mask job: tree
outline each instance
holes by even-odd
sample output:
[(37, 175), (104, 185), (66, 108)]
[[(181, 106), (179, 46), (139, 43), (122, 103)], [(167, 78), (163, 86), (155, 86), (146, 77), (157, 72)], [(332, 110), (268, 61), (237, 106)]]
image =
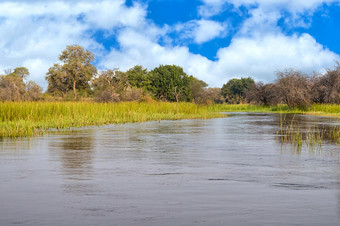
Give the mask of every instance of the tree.
[(128, 79), (129, 84), (133, 87), (141, 88), (145, 89), (149, 86), (150, 82), (148, 78), (148, 71), (141, 66), (139, 65), (137, 65), (127, 71), (126, 72)]
[(9, 69), (5, 70), (6, 75), (4, 75), (0, 76), (0, 99), (3, 101), (20, 101), (24, 99), (24, 95), (26, 92), (26, 85), (23, 79), (27, 79), (29, 75), (29, 70), (25, 67), (18, 67), (13, 70)]
[(288, 105), (289, 108), (299, 107), (304, 108), (308, 107), (311, 103), (311, 84), (307, 76), (298, 71), (292, 69), (288, 69), (283, 71), (279, 71), (277, 74), (278, 78), (277, 81), (278, 95), (281, 96), (283, 102)]
[(65, 97), (69, 90), (72, 90), (72, 85), (69, 78), (68, 77), (67, 72), (63, 70), (62, 66), (58, 64), (53, 64), (55, 65), (49, 68), (47, 73), (46, 74), (46, 80), (48, 81), (48, 85), (47, 92), (53, 95)]
[(26, 92), (25, 87), (25, 83), (24, 83), (22, 78), (21, 77), (10, 74), (6, 75), (0, 76), (0, 99), (3, 101), (19, 101), (23, 100), (23, 96)]
[(258, 82), (250, 88), (246, 95), (246, 98), (248, 102), (261, 105), (268, 106), (279, 103), (281, 98), (277, 95), (276, 88), (275, 84), (269, 83), (271, 84), (265, 84), (262, 82)]
[(174, 65), (161, 65), (150, 72), (150, 83), (149, 90), (157, 99), (169, 101), (177, 101), (175, 102), (184, 101), (188, 101), (190, 98), (190, 90), (189, 86), (190, 80), (189, 76), (185, 73), (181, 67)]
[(90, 87), (89, 82), (97, 72), (97, 68), (90, 63), (93, 62), (94, 58), (93, 54), (89, 51), (78, 45), (71, 46), (67, 46), (65, 50), (61, 54), (58, 59), (63, 62), (63, 65), (56, 64), (48, 70), (46, 78), (49, 82), (49, 86), (48, 90), (53, 91), (52, 93), (56, 93), (58, 91), (64, 94), (70, 90), (72, 90), (75, 99), (77, 99), (77, 92), (81, 91), (84, 93), (90, 93)]
[(25, 100), (32, 101), (36, 101), (41, 99), (42, 97), (42, 89), (39, 85), (32, 81), (29, 81), (26, 85), (26, 87)]
[(227, 83), (222, 86), (221, 91), (222, 96), (225, 98), (226, 102), (231, 103), (240, 103), (244, 101), (246, 96), (246, 92), (250, 90), (251, 87), (255, 84), (254, 80), (250, 77), (246, 78), (237, 79), (235, 78), (228, 81)]
[(340, 64), (338, 63), (336, 68), (332, 70), (327, 70), (326, 74), (322, 76), (315, 75), (312, 79), (312, 93), (313, 101), (317, 103), (331, 103), (340, 104)]
[(109, 70), (101, 71), (98, 77), (94, 78), (92, 82), (92, 86), (94, 90), (95, 98), (97, 101), (102, 102), (116, 102), (120, 100), (118, 92), (119, 88), (119, 78), (116, 74), (120, 73), (117, 68), (112, 70)]
[(17, 69), (16, 67), (12, 73), (11, 72), (12, 76), (17, 76), (24, 80), (27, 80), (30, 74), (28, 69), (25, 67), (17, 67)]
[(190, 76), (190, 81), (189, 85), (191, 94), (191, 98), (194, 103), (201, 104), (205, 104), (206, 102), (205, 88), (209, 85), (203, 81), (196, 78), (192, 76)]

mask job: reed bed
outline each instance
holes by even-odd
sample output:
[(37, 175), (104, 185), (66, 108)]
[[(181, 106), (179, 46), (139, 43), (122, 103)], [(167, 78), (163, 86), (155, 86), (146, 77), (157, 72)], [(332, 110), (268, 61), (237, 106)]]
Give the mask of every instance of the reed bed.
[(77, 127), (135, 122), (142, 122), (156, 120), (167, 120), (190, 119), (198, 118), (205, 119), (210, 118), (225, 117), (225, 115), (215, 112), (204, 106), (200, 106), (190, 103), (172, 103), (156, 102), (146, 103), (134, 102), (112, 103), (71, 102), (2, 102), (0, 105), (0, 137), (15, 137), (32, 136), (42, 134), (52, 129), (58, 129), (56, 130), (67, 129)]
[(311, 151), (315, 152), (316, 150), (320, 152), (322, 148), (322, 144), (326, 142), (335, 144), (340, 145), (340, 127), (335, 125), (327, 127), (322, 127), (314, 125), (307, 128), (302, 128), (294, 121), (295, 117), (289, 122), (286, 121), (286, 115), (280, 114), (280, 128), (277, 132), (277, 137), (282, 144), (286, 143), (287, 144), (291, 144), (298, 153), (300, 153), (302, 149), (303, 145), (305, 145)]
[(308, 109), (303, 109), (299, 108), (289, 109), (287, 105), (265, 106), (259, 106), (247, 104), (222, 104), (218, 105), (213, 105), (209, 107), (212, 111), (221, 112), (252, 112), (269, 113), (304, 114), (314, 115), (327, 116), (336, 117), (340, 117), (340, 105), (332, 104), (315, 104), (311, 105)]

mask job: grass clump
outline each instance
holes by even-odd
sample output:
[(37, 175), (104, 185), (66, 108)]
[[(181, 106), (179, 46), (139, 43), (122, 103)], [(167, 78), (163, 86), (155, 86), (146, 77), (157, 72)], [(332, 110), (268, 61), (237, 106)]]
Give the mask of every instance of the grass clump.
[(65, 129), (75, 127), (79, 127), (97, 125), (114, 124), (132, 122), (142, 122), (156, 120), (169, 120), (186, 119), (201, 118), (205, 119), (209, 118), (224, 117), (225, 115), (211, 111), (208, 107), (195, 105), (190, 103), (174, 103), (154, 102), (150, 103), (136, 102), (104, 103), (78, 102), (0, 102), (0, 137), (18, 137), (39, 135), (51, 129)]
[(304, 144), (309, 150), (313, 152), (317, 151), (321, 151), (323, 143), (332, 143), (340, 145), (340, 127), (335, 125), (326, 127), (326, 126), (309, 125), (306, 127), (301, 127), (295, 120), (295, 114), (290, 121), (286, 121), (286, 115), (280, 114), (280, 128), (277, 132), (277, 137), (279, 141), (283, 144), (291, 144), (294, 148), (297, 153), (300, 153)]

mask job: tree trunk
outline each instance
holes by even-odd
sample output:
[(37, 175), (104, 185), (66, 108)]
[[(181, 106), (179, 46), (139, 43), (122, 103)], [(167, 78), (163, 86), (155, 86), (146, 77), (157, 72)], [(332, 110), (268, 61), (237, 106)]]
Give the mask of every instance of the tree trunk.
[(77, 96), (76, 87), (76, 81), (74, 81), (73, 84), (73, 88), (74, 96), (75, 100), (77, 100)]

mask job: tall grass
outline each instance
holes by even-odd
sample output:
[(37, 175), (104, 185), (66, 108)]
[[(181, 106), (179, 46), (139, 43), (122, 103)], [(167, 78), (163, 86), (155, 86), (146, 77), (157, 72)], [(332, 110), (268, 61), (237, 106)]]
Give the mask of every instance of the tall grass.
[(312, 104), (309, 108), (305, 109), (297, 108), (289, 109), (287, 105), (267, 106), (259, 106), (247, 104), (221, 104), (219, 105), (213, 105), (209, 107), (211, 111), (224, 112), (250, 112), (273, 113), (288, 113), (301, 114), (320, 115), (327, 116), (340, 117), (340, 105), (332, 104)]
[(304, 144), (305, 144), (308, 149), (313, 152), (317, 151), (321, 151), (323, 142), (326, 142), (335, 144), (340, 145), (340, 127), (335, 125), (330, 127), (323, 127), (312, 125), (307, 128), (301, 128), (295, 120), (295, 116), (289, 121), (286, 120), (286, 115), (280, 114), (280, 128), (277, 132), (277, 137), (282, 144), (287, 143), (292, 145), (297, 153), (300, 153)]
[(155, 120), (170, 120), (200, 118), (210, 118), (223, 117), (224, 115), (214, 112), (203, 106), (199, 106), (189, 103), (164, 103), (160, 102), (144, 103), (135, 102), (113, 103), (68, 102), (2, 102), (0, 105), (0, 137), (10, 137), (31, 136), (41, 134), (51, 129), (61, 129), (94, 125), (114, 124), (132, 122), (141, 122)]

